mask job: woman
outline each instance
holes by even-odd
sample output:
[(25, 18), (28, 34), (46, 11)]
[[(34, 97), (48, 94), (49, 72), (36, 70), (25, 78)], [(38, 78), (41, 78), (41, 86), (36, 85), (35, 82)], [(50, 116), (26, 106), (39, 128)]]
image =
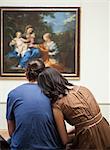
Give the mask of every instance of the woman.
[(64, 72), (64, 67), (63, 65), (59, 63), (59, 52), (58, 48), (56, 44), (52, 39), (52, 37), (51, 33), (45, 33), (43, 36), (44, 43), (40, 44), (39, 43), (39, 47), (41, 52), (42, 59), (43, 59), (46, 66), (50, 66), (54, 68), (55, 68), (61, 72)]
[(49, 100), (41, 91), (37, 83), (37, 79), (38, 75), (45, 67), (44, 63), (40, 60), (34, 60), (29, 62), (27, 68), (26, 72), (26, 76), (29, 82), (24, 84), (17, 87), (8, 94), (7, 105), (7, 111), (6, 118), (7, 118), (9, 134), (11, 138), (11, 145), (10, 143), (11, 150), (60, 150), (64, 147), (57, 131), (55, 122), (53, 118), (53, 114), (51, 109), (51, 105)]
[(20, 68), (26, 68), (26, 65), (29, 60), (35, 58), (39, 58), (40, 56), (40, 51), (37, 47), (35, 43), (35, 33), (34, 33), (32, 25), (28, 25), (25, 27), (25, 31), (24, 36), (26, 38), (28, 46), (28, 48), (24, 55), (20, 60), (19, 65)]
[(105, 150), (110, 149), (110, 128), (108, 123), (102, 115), (100, 111), (100, 109), (94, 97), (90, 91), (86, 87), (73, 85), (68, 82), (59, 72), (52, 68), (45, 68), (39, 75), (38, 79), (38, 83), (42, 89), (46, 96), (47, 95), (50, 99), (53, 107), (53, 111), (58, 130), (61, 138), (64, 143), (67, 142), (67, 133), (65, 129), (64, 123), (64, 119), (70, 124), (74, 126), (75, 126), (75, 138), (73, 139), (71, 147), (68, 149), (75, 150), (73, 149), (80, 150), (87, 150), (91, 149), (100, 150)]

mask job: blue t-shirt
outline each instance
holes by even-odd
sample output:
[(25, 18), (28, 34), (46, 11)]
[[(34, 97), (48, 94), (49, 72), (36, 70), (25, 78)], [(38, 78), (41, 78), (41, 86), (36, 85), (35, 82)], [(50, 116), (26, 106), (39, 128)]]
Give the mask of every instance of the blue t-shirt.
[(59, 149), (61, 150), (63, 147), (61, 140), (56, 129), (55, 123), (53, 117), (50, 101), (41, 91), (38, 85), (34, 83), (27, 83), (18, 87), (13, 90), (8, 94), (7, 105), (7, 111), (6, 116), (7, 120), (15, 120), (16, 126), (16, 128), (11, 138), (11, 150), (55, 150)]

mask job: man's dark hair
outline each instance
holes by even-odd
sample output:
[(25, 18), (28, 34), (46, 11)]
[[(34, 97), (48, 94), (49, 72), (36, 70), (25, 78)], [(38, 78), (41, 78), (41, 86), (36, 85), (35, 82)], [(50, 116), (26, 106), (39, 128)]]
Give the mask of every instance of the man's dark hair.
[(36, 59), (29, 61), (27, 65), (26, 72), (26, 76), (29, 81), (37, 81), (37, 80), (39, 73), (40, 73), (44, 70), (45, 66), (44, 62), (42, 61), (44, 60), (39, 59)]

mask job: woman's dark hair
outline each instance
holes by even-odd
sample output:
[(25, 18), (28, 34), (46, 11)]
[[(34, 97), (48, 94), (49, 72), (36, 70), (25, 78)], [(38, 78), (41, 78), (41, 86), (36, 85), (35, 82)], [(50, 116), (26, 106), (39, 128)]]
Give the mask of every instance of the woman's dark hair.
[(26, 72), (26, 76), (29, 81), (37, 81), (37, 80), (39, 73), (40, 73), (44, 70), (45, 66), (45, 65), (41, 59), (32, 59), (34, 60), (30, 60), (27, 65)]
[(48, 67), (46, 68), (39, 74), (38, 79), (38, 81), (37, 79), (39, 85), (46, 96), (47, 96), (51, 99), (52, 103), (53, 103), (62, 96), (63, 96), (67, 95), (67, 91), (69, 90), (68, 86), (73, 86), (72, 84), (68, 82), (68, 80), (61, 75), (57, 70), (53, 68)]

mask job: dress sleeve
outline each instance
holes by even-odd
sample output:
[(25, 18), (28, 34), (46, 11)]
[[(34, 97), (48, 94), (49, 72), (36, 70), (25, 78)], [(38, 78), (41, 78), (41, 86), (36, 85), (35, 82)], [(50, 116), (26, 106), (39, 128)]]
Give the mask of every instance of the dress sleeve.
[(6, 119), (9, 120), (14, 120), (14, 114), (13, 110), (14, 106), (13, 98), (12, 98), (11, 94), (9, 94), (7, 100), (6, 113)]

